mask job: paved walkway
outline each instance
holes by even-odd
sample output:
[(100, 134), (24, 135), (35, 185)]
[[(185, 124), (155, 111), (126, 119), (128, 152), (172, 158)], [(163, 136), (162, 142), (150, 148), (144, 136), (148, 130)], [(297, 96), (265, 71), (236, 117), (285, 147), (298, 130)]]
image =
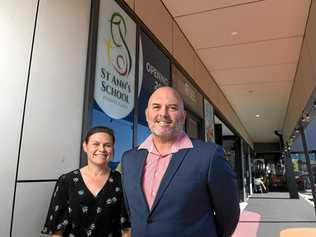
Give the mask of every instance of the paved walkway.
[(316, 237), (316, 217), (314, 211), (314, 207), (303, 198), (297, 199), (289, 199), (289, 193), (271, 192), (270, 193), (256, 194), (249, 198), (247, 206), (241, 215), (240, 221), (234, 234), (233, 237), (300, 237)]

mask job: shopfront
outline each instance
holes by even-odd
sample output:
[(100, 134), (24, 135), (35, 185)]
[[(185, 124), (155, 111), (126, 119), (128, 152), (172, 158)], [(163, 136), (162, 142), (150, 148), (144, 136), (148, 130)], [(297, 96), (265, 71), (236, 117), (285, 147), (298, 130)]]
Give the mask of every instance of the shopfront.
[[(96, 126), (106, 126), (113, 129), (116, 137), (115, 154), (112, 164), (114, 168), (120, 161), (123, 152), (141, 144), (150, 133), (145, 116), (145, 111), (149, 97), (156, 89), (162, 86), (173, 86), (183, 98), (187, 117), (184, 128), (190, 137), (207, 141), (214, 140), (214, 112), (212, 104), (203, 95), (190, 77), (160, 45), (144, 27), (140, 24), (117, 3), (113, 0), (101, 1), (99, 6), (94, 6), (91, 17), (90, 42), (89, 48), (86, 92), (85, 99), (85, 112), (83, 124), (83, 135), (90, 128)], [(86, 158), (82, 152), (81, 165), (85, 164)]]

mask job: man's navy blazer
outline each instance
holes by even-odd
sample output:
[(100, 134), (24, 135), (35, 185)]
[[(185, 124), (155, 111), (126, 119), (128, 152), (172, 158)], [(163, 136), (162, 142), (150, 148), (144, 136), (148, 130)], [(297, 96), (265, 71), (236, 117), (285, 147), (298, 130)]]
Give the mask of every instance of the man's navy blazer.
[(122, 159), (122, 177), (124, 196), (131, 223), (133, 237), (216, 237), (231, 236), (235, 229), (239, 219), (240, 210), (239, 205), (239, 194), (236, 183), (236, 176), (228, 163), (223, 157), (223, 149), (213, 143), (206, 143), (196, 140), (192, 140), (193, 148), (179, 150), (172, 157), (166, 172), (161, 182), (155, 199), (152, 208), (149, 209), (142, 187), (143, 170), (148, 153), (146, 149), (134, 149), (124, 153)]

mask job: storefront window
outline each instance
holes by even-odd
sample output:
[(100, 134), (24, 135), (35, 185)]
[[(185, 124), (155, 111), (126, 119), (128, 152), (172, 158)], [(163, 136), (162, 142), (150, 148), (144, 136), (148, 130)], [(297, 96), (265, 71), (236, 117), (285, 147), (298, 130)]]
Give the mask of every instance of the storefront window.
[(132, 124), (133, 119), (132, 112), (129, 117), (122, 119), (113, 119), (104, 113), (98, 106), (94, 101), (94, 104), (92, 114), (91, 127), (100, 126), (106, 126), (114, 130), (115, 138), (116, 138), (115, 149), (114, 157), (113, 162), (119, 162), (124, 151), (128, 150), (132, 148), (133, 126), (133, 122)]
[(205, 141), (215, 141), (214, 126), (214, 111), (213, 106), (209, 103), (207, 99), (204, 99), (204, 118), (205, 136)]
[(113, 129), (116, 139), (114, 158), (114, 162), (119, 162), (124, 151), (132, 148), (134, 111), (134, 107), (136, 68), (136, 24), (115, 1), (100, 1), (98, 24), (98, 29), (92, 34), (97, 35), (96, 52), (94, 79), (94, 90), (92, 104), (92, 110), (89, 127), (100, 126), (106, 126)]

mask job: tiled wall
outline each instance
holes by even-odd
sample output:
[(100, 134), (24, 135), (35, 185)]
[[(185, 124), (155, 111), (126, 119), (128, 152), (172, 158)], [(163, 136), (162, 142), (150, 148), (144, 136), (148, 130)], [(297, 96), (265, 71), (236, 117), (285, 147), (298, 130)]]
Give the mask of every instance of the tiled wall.
[[(1, 194), (0, 199), (1, 206), (0, 219), (0, 236), (6, 237), (10, 236), (10, 229), (12, 225), (12, 237), (31, 236), (40, 236), (40, 230), (46, 215), (51, 194), (56, 178), (63, 173), (79, 167), (84, 88), (90, 12), (90, 1), (82, 0), (27, 0), (23, 1), (13, 0), (8, 0), (0, 2), (1, 33), (0, 42), (1, 46), (0, 65), (0, 104), (1, 112), (0, 121), (1, 141), (0, 150), (1, 154), (0, 183)], [(34, 35), (34, 45), (31, 44)], [(39, 2), (38, 13), (36, 8)]]

